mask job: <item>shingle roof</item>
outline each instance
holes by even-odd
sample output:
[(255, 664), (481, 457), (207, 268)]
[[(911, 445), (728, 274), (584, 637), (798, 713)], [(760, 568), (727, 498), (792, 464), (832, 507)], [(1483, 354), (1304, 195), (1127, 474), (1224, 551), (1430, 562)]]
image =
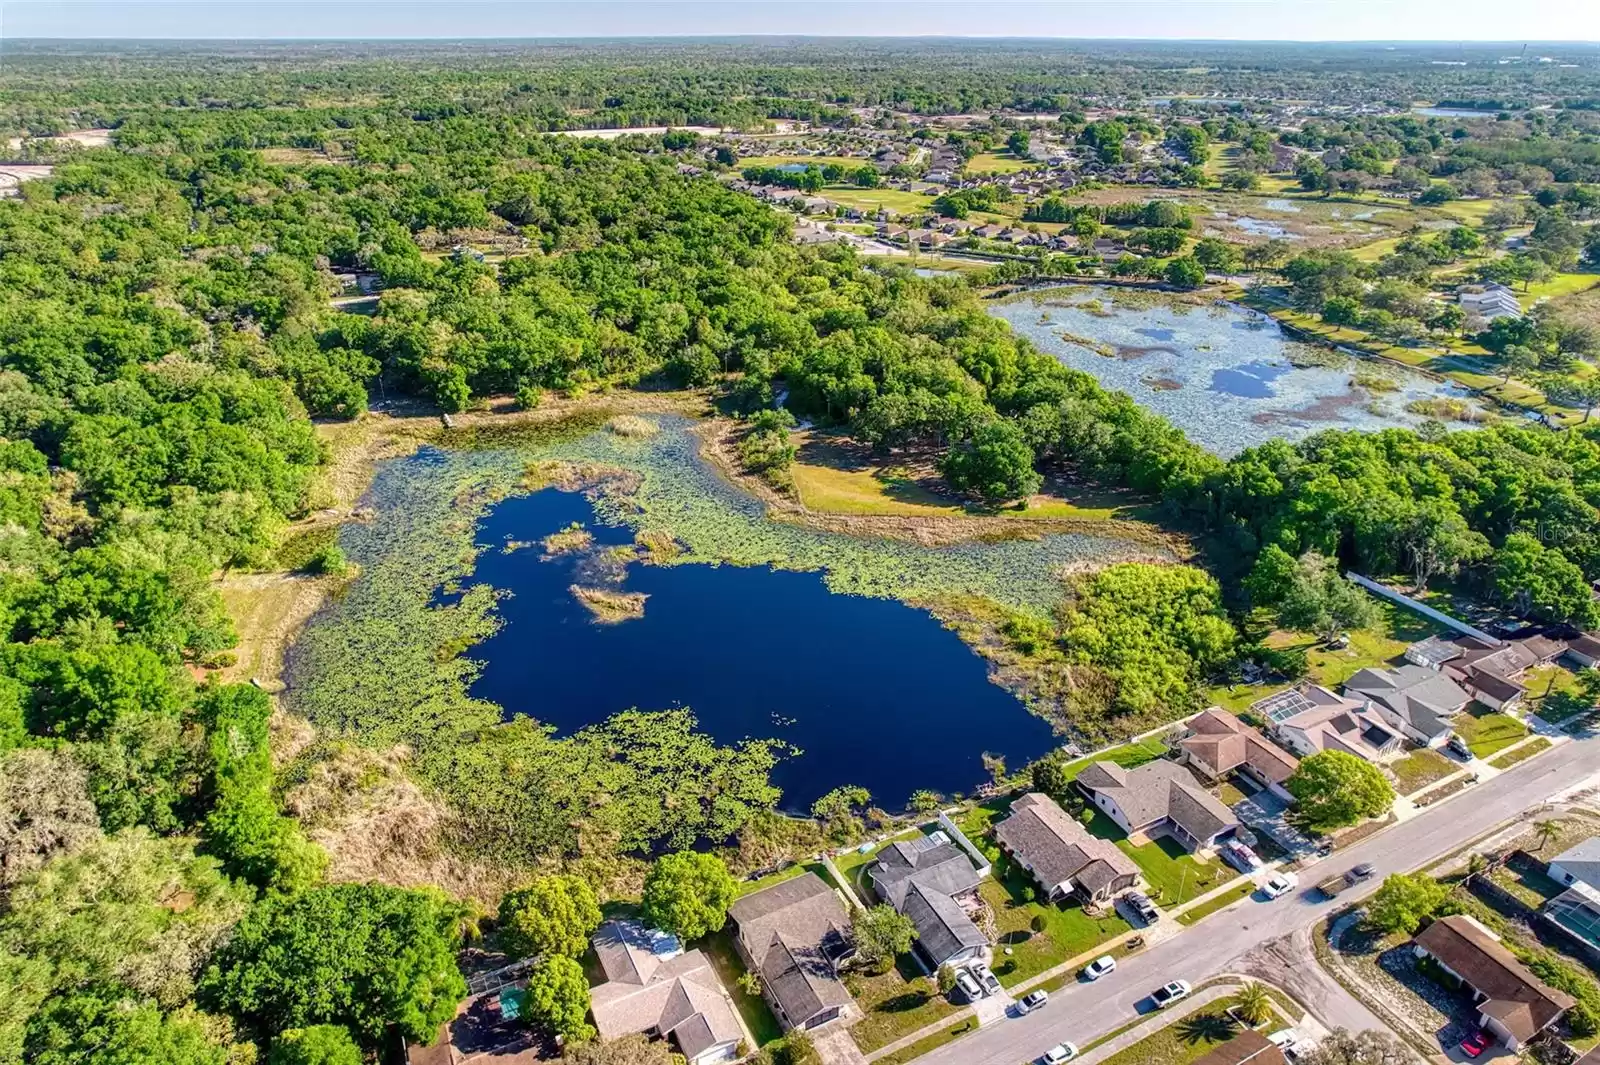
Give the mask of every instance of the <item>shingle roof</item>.
[(809, 872), (736, 900), (729, 912), (737, 927), (740, 943), (792, 1024), (799, 1024), (826, 1007), (850, 1005), (851, 997), (834, 971), (834, 962), (849, 951), (849, 918), (834, 891), (816, 875)]
[(936, 963), (941, 963), (965, 949), (986, 946), (988, 941), (959, 904), (951, 896), (913, 882), (906, 895), (901, 910), (917, 929), (919, 944)]
[(1590, 837), (1553, 858), (1550, 864), (1559, 866), (1579, 879), (1593, 887), (1600, 887), (1600, 837)]
[(1208, 839), (1239, 821), (1232, 811), (1200, 786), (1188, 769), (1169, 761), (1157, 760), (1130, 770), (1105, 762), (1095, 762), (1077, 778), (1079, 784), (1111, 799), (1134, 829), (1169, 819), (1197, 839)]
[(1425, 735), (1433, 736), (1448, 727), (1444, 720), (1471, 700), (1471, 696), (1447, 676), (1422, 666), (1408, 664), (1391, 670), (1370, 668), (1360, 670), (1345, 683), (1345, 691), (1361, 696), (1384, 706)]
[(665, 959), (644, 950), (654, 964), (641, 964), (639, 945), (650, 941), (649, 933), (634, 922), (609, 921), (594, 936), (594, 947), (608, 973), (607, 958), (621, 975), (591, 989), (591, 1009), (599, 1035), (606, 1039), (653, 1030), (672, 1035), (689, 1058), (719, 1043), (739, 1041), (743, 1032), (730, 1002), (706, 956), (696, 949)]
[(963, 851), (949, 842), (925, 847), (920, 840), (896, 842), (883, 849), (868, 874), (879, 896), (899, 910), (912, 882), (947, 895), (958, 895), (975, 889), (982, 879)]
[(1298, 759), (1264, 738), (1261, 734), (1232, 715), (1212, 707), (1190, 720), (1188, 726), (1194, 734), (1181, 742), (1184, 750), (1197, 757), (1218, 774), (1229, 772), (1246, 764), (1272, 783), (1281, 783), (1293, 774), (1298, 765)]
[(1415, 937), (1414, 942), (1487, 998), (1477, 1006), (1482, 1013), (1499, 1021), (1519, 1041), (1526, 1040), (1555, 1021), (1577, 1001), (1569, 995), (1546, 985), (1521, 964), (1501, 942), (1468, 915), (1453, 915), (1437, 919)]
[(1245, 1029), (1231, 1039), (1196, 1060), (1192, 1065), (1286, 1065), (1286, 1060), (1279, 1048), (1259, 1032)]
[(1051, 888), (1069, 881), (1080, 884), (1093, 893), (1121, 878), (1138, 876), (1138, 866), (1113, 843), (1093, 836), (1049, 797), (1041, 793), (1028, 793), (1013, 803), (1009, 816), (995, 825), (996, 838), (1010, 851), (1028, 864), (1043, 885)]

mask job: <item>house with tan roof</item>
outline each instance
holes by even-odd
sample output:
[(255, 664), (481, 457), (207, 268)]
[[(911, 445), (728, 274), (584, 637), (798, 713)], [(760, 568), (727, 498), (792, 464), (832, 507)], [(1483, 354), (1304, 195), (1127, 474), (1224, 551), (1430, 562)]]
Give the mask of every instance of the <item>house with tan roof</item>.
[(1235, 1036), (1194, 1061), (1192, 1065), (1287, 1065), (1287, 1060), (1279, 1047), (1259, 1032), (1249, 1029), (1243, 1029)]
[(1531, 1038), (1556, 1023), (1577, 1001), (1571, 996), (1542, 982), (1505, 947), (1500, 938), (1468, 915), (1452, 915), (1436, 919), (1414, 938), (1411, 946), (1418, 957), (1430, 959), (1448, 975), (1473, 993), (1481, 1027), (1503, 1041), (1513, 1053)]
[(1267, 722), (1270, 733), (1301, 758), (1326, 750), (1339, 750), (1376, 763), (1398, 754), (1402, 747), (1402, 736), (1364, 700), (1342, 697), (1319, 685), (1305, 684), (1267, 697), (1251, 705), (1249, 712)]
[(1127, 834), (1153, 838), (1165, 832), (1190, 851), (1214, 846), (1233, 834), (1241, 825), (1236, 814), (1205, 789), (1187, 767), (1160, 758), (1131, 770), (1106, 760), (1093, 763), (1078, 776), (1075, 782), (1095, 806), (1110, 816)]
[(735, 926), (735, 947), (746, 967), (759, 976), (764, 995), (784, 1029), (813, 1030), (837, 1021), (851, 1022), (861, 1014), (839, 976), (840, 969), (855, 953), (850, 918), (836, 891), (814, 874), (809, 872), (737, 899), (728, 913)]
[(1047, 795), (1028, 792), (1012, 804), (1009, 815), (993, 827), (999, 845), (1040, 884), (1047, 899), (1055, 899), (1077, 894), (1087, 901), (1103, 901), (1136, 885), (1140, 874), (1137, 865), (1112, 842), (1094, 836)]
[(611, 920), (602, 925), (590, 940), (607, 980), (591, 989), (591, 1010), (600, 1039), (608, 1040), (635, 1033), (668, 1040), (690, 1065), (710, 1065), (735, 1059), (745, 1032), (732, 1002), (707, 957), (700, 950), (683, 951), (677, 938), (631, 921)]
[(1295, 801), (1283, 785), (1297, 769), (1299, 759), (1270, 741), (1258, 731), (1221, 709), (1212, 707), (1187, 722), (1188, 735), (1179, 742), (1188, 764), (1206, 781), (1219, 781), (1234, 772), (1242, 773), (1286, 802)]

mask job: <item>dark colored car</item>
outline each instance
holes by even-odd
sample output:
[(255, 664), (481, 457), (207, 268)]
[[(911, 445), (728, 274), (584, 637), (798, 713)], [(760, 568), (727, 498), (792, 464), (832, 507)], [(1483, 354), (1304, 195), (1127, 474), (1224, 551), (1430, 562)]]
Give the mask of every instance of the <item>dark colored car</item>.
[(1350, 870), (1348, 875), (1352, 882), (1363, 881), (1368, 879), (1374, 875), (1375, 871), (1375, 867), (1370, 863), (1362, 863), (1355, 866)]

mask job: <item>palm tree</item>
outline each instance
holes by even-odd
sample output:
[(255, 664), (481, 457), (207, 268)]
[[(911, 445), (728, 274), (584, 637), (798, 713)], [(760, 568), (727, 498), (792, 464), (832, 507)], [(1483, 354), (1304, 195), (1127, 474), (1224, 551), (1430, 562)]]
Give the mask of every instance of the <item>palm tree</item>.
[(1257, 981), (1246, 981), (1233, 998), (1232, 1004), (1237, 1015), (1250, 1026), (1254, 1027), (1266, 1022), (1271, 1017), (1272, 1001), (1269, 993), (1264, 985)]
[(1538, 842), (1537, 850), (1542, 852), (1546, 847), (1558, 837), (1561, 827), (1561, 822), (1551, 819), (1546, 819), (1534, 823), (1534, 832)]

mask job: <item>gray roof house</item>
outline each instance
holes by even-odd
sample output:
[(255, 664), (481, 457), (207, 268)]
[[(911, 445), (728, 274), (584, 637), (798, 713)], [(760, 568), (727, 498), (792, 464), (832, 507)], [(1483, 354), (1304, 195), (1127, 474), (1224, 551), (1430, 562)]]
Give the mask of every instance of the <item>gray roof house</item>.
[(599, 928), (591, 941), (607, 980), (591, 990), (591, 1009), (600, 1038), (606, 1041), (637, 1032), (671, 1041), (691, 1065), (704, 1065), (733, 1060), (744, 1034), (740, 1021), (708, 958), (698, 950), (683, 952), (677, 939), (630, 921), (608, 921)]
[(835, 890), (811, 872), (737, 899), (728, 912), (736, 927), (735, 946), (748, 969), (758, 974), (767, 1000), (785, 1029), (814, 1029), (834, 1021), (858, 1017), (859, 1011), (838, 975), (839, 967), (854, 954), (849, 917)]
[(1345, 695), (1366, 700), (1388, 722), (1398, 728), (1405, 737), (1425, 746), (1436, 747), (1443, 745), (1452, 733), (1449, 720), (1472, 701), (1472, 696), (1449, 677), (1425, 666), (1408, 664), (1392, 669), (1364, 668), (1350, 678), (1342, 688)]
[(1548, 876), (1560, 884), (1568, 886), (1581, 882), (1600, 890), (1600, 837), (1590, 837), (1556, 856), (1548, 863)]
[(1028, 793), (1014, 802), (1007, 817), (994, 826), (995, 837), (1003, 849), (1038, 880), (1048, 899), (1076, 893), (1089, 900), (1103, 900), (1136, 884), (1139, 876), (1138, 866), (1112, 842), (1093, 836), (1054, 801), (1042, 793)]
[(990, 943), (968, 914), (968, 906), (975, 906), (981, 878), (966, 854), (939, 833), (914, 840), (896, 842), (883, 849), (867, 873), (878, 896), (912, 921), (918, 932), (914, 947), (935, 969), (945, 964), (959, 964), (980, 956)]
[(1240, 821), (1230, 808), (1210, 794), (1186, 767), (1166, 760), (1157, 760), (1130, 770), (1107, 760), (1093, 763), (1078, 776), (1076, 783), (1094, 803), (1128, 833), (1152, 834), (1164, 829), (1189, 850), (1211, 846), (1240, 827)]

